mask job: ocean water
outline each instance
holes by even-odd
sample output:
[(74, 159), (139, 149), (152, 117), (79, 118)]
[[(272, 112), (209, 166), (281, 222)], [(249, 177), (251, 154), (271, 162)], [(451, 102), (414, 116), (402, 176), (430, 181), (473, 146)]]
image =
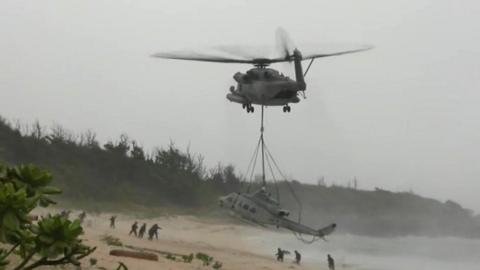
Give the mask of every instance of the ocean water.
[(466, 270), (480, 270), (480, 239), (468, 239), (449, 237), (438, 238), (416, 237), (376, 238), (342, 234), (334, 234), (328, 237), (327, 241), (320, 240), (311, 244), (306, 244), (296, 239), (292, 233), (269, 231), (265, 230), (246, 239), (257, 248), (256, 252), (273, 255), (278, 247), (291, 251), (292, 254), (286, 256), (286, 260), (293, 260), (293, 251), (298, 250), (302, 255), (302, 263), (312, 265), (322, 265), (327, 266), (326, 259), (328, 253), (334, 257), (337, 269), (401, 270), (410, 269), (420, 270), (424, 269), (443, 270), (457, 269)]

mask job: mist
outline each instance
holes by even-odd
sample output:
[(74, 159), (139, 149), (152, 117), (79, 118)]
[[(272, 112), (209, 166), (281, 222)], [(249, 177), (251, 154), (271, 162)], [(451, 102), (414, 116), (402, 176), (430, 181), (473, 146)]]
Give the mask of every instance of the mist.
[[(448, 237), (435, 238), (419, 237), (377, 238), (357, 236), (346, 234), (338, 234), (330, 236), (325, 242), (321, 240), (310, 245), (301, 243), (289, 233), (269, 232), (264, 231), (258, 236), (249, 237), (246, 241), (257, 246), (258, 252), (266, 254), (273, 254), (275, 250), (270, 249), (278, 247), (291, 251), (298, 250), (302, 255), (304, 265), (327, 265), (326, 256), (331, 253), (340, 269), (398, 270), (411, 269), (433, 269), (437, 270), (460, 269), (478, 269), (480, 246), (480, 241), (476, 239), (467, 239)], [(286, 260), (293, 260), (292, 254)]]

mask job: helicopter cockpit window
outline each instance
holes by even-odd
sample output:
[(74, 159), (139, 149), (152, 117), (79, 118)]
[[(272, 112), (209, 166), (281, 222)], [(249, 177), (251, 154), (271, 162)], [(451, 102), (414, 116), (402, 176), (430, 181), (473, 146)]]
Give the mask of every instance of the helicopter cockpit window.
[(265, 71), (264, 73), (264, 77), (267, 81), (268, 80), (272, 79), (272, 75), (269, 71)]
[(266, 80), (273, 80), (278, 77), (280, 77), (279, 73), (277, 71), (273, 70), (267, 70), (266, 72), (265, 70), (264, 76)]

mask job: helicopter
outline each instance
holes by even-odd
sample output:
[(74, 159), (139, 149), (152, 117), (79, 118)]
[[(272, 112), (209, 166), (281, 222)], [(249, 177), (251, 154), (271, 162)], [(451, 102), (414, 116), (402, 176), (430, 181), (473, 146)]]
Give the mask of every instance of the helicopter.
[[(243, 109), (248, 113), (254, 113), (254, 108), (252, 104), (267, 106), (283, 106), (283, 112), (290, 112), (291, 108), (289, 104), (300, 102), (299, 91), (305, 99), (305, 91), (307, 88), (305, 78), (313, 62), (316, 58), (320, 58), (353, 53), (369, 50), (373, 46), (359, 46), (353, 49), (337, 51), (325, 53), (316, 53), (303, 55), (299, 49), (293, 46), (291, 41), (284, 29), (280, 28), (277, 31), (277, 46), (283, 55), (271, 58), (265, 57), (257, 57), (250, 54), (241, 53), (236, 47), (223, 46), (217, 48), (231, 55), (223, 56), (210, 54), (186, 52), (185, 51), (158, 53), (151, 55), (154, 57), (170, 59), (224, 63), (231, 63), (252, 64), (254, 67), (244, 73), (238, 72), (234, 74), (233, 78), (237, 83), (237, 87), (231, 85), (230, 92), (225, 96), (229, 101), (241, 104)], [(276, 70), (268, 67), (272, 64), (282, 62), (294, 62), (295, 79), (292, 79)], [(311, 60), (305, 72), (303, 71), (302, 60)]]
[(235, 192), (219, 198), (219, 203), (220, 207), (230, 209), (237, 215), (246, 220), (262, 226), (267, 225), (272, 225), (278, 228), (281, 227), (299, 234), (310, 235), (314, 237), (323, 238), (333, 232), (337, 225), (333, 223), (320, 229), (314, 229), (288, 218), (289, 214), (289, 211), (281, 208), (279, 204), (263, 186), (262, 188), (252, 193), (243, 193)]

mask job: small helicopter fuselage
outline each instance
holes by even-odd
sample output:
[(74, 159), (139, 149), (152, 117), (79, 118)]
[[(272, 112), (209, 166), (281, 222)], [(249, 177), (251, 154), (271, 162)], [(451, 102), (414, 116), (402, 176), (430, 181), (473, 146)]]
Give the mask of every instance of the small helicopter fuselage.
[(336, 229), (336, 224), (331, 224), (320, 229), (314, 229), (288, 218), (289, 214), (289, 211), (281, 208), (278, 202), (264, 188), (252, 193), (231, 193), (225, 196), (219, 198), (220, 207), (229, 209), (243, 219), (263, 226), (267, 225), (271, 225), (284, 228), (300, 234), (310, 235), (316, 237), (323, 237), (332, 233)]
[(244, 73), (237, 72), (233, 77), (237, 84), (236, 89), (234, 86), (230, 87), (230, 93), (227, 94), (226, 98), (231, 101), (247, 106), (253, 104), (269, 106), (285, 106), (291, 103), (297, 103), (301, 100), (298, 96), (298, 91), (302, 91), (302, 87), (297, 81), (293, 80), (274, 69), (261, 67), (255, 67)]

